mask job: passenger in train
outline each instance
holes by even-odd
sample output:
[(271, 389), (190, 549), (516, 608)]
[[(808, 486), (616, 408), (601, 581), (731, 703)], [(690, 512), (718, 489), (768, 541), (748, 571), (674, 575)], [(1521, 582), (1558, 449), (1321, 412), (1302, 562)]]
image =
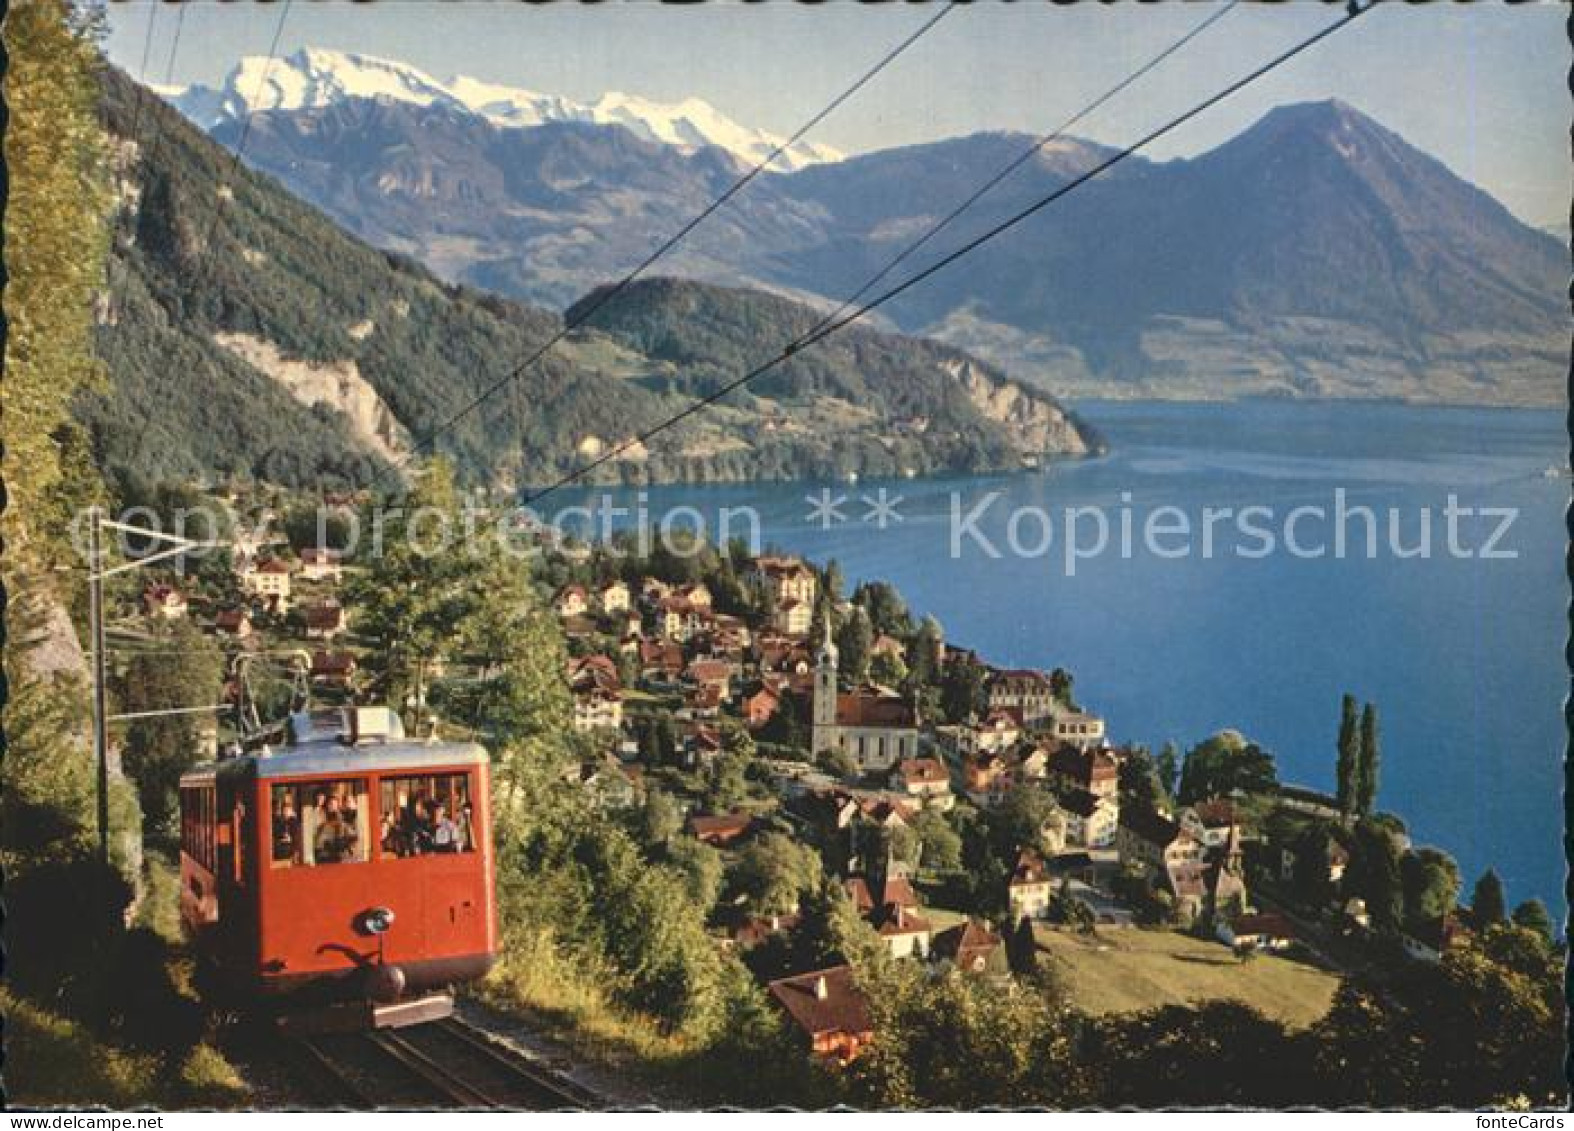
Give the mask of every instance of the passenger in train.
[(433, 808), (432, 833), (432, 841), (433, 851), (439, 853), (456, 853), (461, 851), (462, 842), (459, 825), (448, 815), (447, 807), (440, 803), (436, 803)]
[(329, 795), (325, 802), (323, 814), (314, 837), (313, 847), (315, 861), (321, 865), (355, 861), (357, 837), (355, 825), (346, 819), (338, 797)]
[(295, 810), (293, 799), (286, 792), (275, 812), (273, 822), (273, 860), (278, 861), (291, 861), (297, 859), (300, 842), (300, 822)]
[(474, 844), (473, 805), (468, 799), (460, 805), (457, 819), (459, 851), (466, 852), (473, 850)]

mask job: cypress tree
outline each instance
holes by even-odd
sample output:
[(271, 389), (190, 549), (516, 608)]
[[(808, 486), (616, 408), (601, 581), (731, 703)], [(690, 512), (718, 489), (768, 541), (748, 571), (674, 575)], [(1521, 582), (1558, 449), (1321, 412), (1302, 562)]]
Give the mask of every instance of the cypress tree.
[(1506, 902), (1502, 882), (1494, 870), (1489, 868), (1479, 878), (1472, 892), (1471, 912), (1476, 926), (1479, 930), (1503, 922), (1506, 917)]
[(1337, 746), (1336, 793), (1339, 810), (1347, 819), (1355, 814), (1356, 783), (1359, 772), (1360, 756), (1356, 702), (1353, 696), (1347, 693), (1342, 698), (1340, 727)]
[(1358, 771), (1355, 786), (1356, 811), (1363, 816), (1371, 815), (1378, 791), (1380, 755), (1376, 707), (1367, 702), (1362, 713), (1360, 724)]

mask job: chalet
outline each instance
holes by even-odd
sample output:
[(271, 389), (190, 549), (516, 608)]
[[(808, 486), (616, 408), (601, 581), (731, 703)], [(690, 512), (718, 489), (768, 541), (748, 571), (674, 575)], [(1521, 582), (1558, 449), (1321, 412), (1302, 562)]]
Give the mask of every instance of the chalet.
[(597, 603), (603, 613), (610, 614), (629, 611), (631, 603), (631, 595), (628, 585), (620, 580), (614, 580), (601, 585), (597, 590), (596, 595)]
[(573, 691), (573, 726), (576, 731), (589, 732), (615, 730), (621, 727), (623, 720), (623, 699), (620, 691), (594, 686)]
[(781, 702), (780, 695), (769, 687), (763, 686), (744, 699), (742, 706), (745, 721), (751, 729), (757, 729), (769, 723), (779, 709)]
[(680, 714), (692, 719), (714, 719), (719, 717), (723, 701), (721, 690), (717, 686), (708, 684), (689, 689), (684, 695)]
[(1003, 755), (992, 753), (981, 753), (970, 756), (963, 764), (963, 778), (964, 790), (969, 800), (975, 804), (986, 808), (998, 806), (1015, 785), (1015, 776), (1009, 763)]
[(887, 903), (871, 917), (871, 924), (894, 958), (906, 957), (923, 958), (928, 954), (932, 932), (932, 927), (929, 921), (916, 912), (898, 903)]
[(1008, 909), (1012, 920), (1044, 918), (1051, 900), (1051, 880), (1040, 855), (1032, 848), (1022, 848), (1008, 883)]
[(770, 620), (771, 627), (784, 635), (795, 637), (807, 636), (812, 628), (813, 614), (813, 606), (805, 602), (792, 599), (787, 599), (774, 607)]
[(557, 615), (564, 618), (581, 616), (586, 613), (589, 607), (587, 593), (583, 586), (571, 584), (560, 590), (553, 599), (553, 608)]
[(850, 967), (843, 965), (784, 978), (768, 983), (768, 992), (808, 1040), (812, 1054), (821, 1059), (845, 1065), (857, 1057), (873, 1038), (873, 1025), (869, 1008)]
[(950, 776), (944, 764), (936, 758), (924, 757), (904, 760), (898, 763), (891, 776), (892, 786), (928, 804), (941, 808), (948, 808), (955, 802), (951, 791)]
[(1008, 971), (1003, 940), (984, 925), (970, 919), (933, 935), (931, 953), (936, 960), (949, 961), (957, 970), (978, 974), (1003, 975)]
[(658, 603), (654, 616), (655, 634), (666, 641), (686, 642), (704, 629), (708, 620), (707, 611), (698, 608), (686, 599), (671, 595)]
[(1240, 826), (1236, 810), (1232, 802), (1226, 799), (1212, 799), (1182, 809), (1179, 814), (1181, 829), (1208, 849), (1216, 848), (1225, 844)]
[(1044, 673), (1033, 670), (1001, 670), (994, 673), (987, 685), (987, 702), (990, 710), (1010, 709), (1025, 723), (1030, 724), (1050, 716), (1057, 707), (1050, 680)]
[(1282, 951), (1294, 946), (1297, 941), (1295, 928), (1288, 918), (1278, 912), (1263, 912), (1238, 915), (1231, 919), (1221, 916), (1215, 928), (1216, 936), (1226, 945), (1239, 949)]
[(772, 604), (778, 608), (789, 601), (797, 602), (812, 610), (817, 594), (817, 579), (814, 573), (800, 557), (760, 556), (755, 559), (746, 580), (768, 593)]
[(709, 614), (713, 609), (713, 596), (709, 588), (702, 581), (690, 584), (681, 585), (672, 590), (672, 597), (685, 602), (694, 609)]
[(641, 679), (649, 684), (669, 686), (677, 683), (685, 665), (682, 648), (675, 644), (657, 641), (646, 641), (639, 645), (639, 658)]
[(215, 630), (221, 634), (243, 639), (249, 637), (254, 630), (249, 613), (243, 609), (223, 610), (216, 614), (214, 623)]
[(723, 750), (720, 735), (714, 727), (702, 722), (690, 722), (684, 734), (682, 742), (682, 761), (685, 768), (709, 771)]
[(957, 746), (959, 753), (965, 756), (981, 753), (1002, 754), (1016, 745), (1022, 737), (1022, 724), (1014, 709), (997, 708), (990, 711), (984, 721), (962, 725), (957, 734)]
[(305, 634), (310, 639), (331, 640), (347, 630), (347, 617), (345, 609), (336, 602), (325, 602), (308, 606), (304, 611)]
[(1118, 824), (1118, 800), (1114, 797), (1101, 797), (1081, 788), (1061, 786), (1055, 790), (1056, 799), (1065, 820), (1064, 841), (1066, 845), (1090, 849), (1107, 848), (1115, 843)]
[(1105, 740), (1105, 723), (1101, 718), (1082, 711), (1069, 711), (1056, 714), (1051, 723), (1051, 735), (1059, 741), (1086, 748), (1101, 746)]
[(708, 689), (716, 691), (719, 700), (724, 702), (730, 698), (733, 666), (725, 661), (712, 658), (697, 658), (690, 662), (684, 674), (687, 682), (699, 689)]
[(343, 575), (342, 552), (334, 549), (309, 547), (300, 551), (301, 575), (303, 580), (315, 582), (339, 582)]
[(166, 619), (177, 619), (185, 617), (188, 611), (188, 603), (186, 598), (176, 587), (166, 584), (156, 584), (145, 590), (143, 594), (144, 606), (149, 616), (156, 616)]
[(1201, 864), (1202, 846), (1183, 832), (1177, 823), (1147, 809), (1128, 809), (1120, 813), (1115, 843), (1122, 866), (1138, 868), (1153, 879), (1163, 878), (1175, 865), (1188, 862)]
[(291, 569), (287, 562), (279, 558), (271, 558), (259, 565), (248, 562), (240, 574), (241, 589), (248, 594), (270, 600), (281, 610), (288, 605), (291, 594)]
[(316, 685), (341, 689), (347, 689), (352, 683), (358, 667), (355, 657), (348, 652), (319, 651), (312, 653), (309, 675), (312, 682)]
[(566, 666), (566, 674), (569, 685), (574, 691), (597, 690), (616, 692), (621, 690), (622, 686), (615, 661), (602, 653), (570, 659)]
[(735, 812), (729, 814), (705, 816), (701, 815), (690, 816), (688, 820), (688, 831), (701, 842), (720, 848), (733, 844), (747, 835), (753, 826), (754, 818), (746, 812)]
[(640, 583), (640, 602), (650, 608), (653, 608), (670, 595), (673, 587), (655, 577), (644, 577)]
[(1092, 749), (1061, 742), (1048, 757), (1047, 774), (1057, 785), (1065, 788), (1085, 791), (1103, 799), (1116, 800), (1119, 792), (1119, 765), (1112, 753), (1104, 749)]
[[(1324, 841), (1324, 854), (1329, 884), (1336, 885), (1341, 882), (1349, 863), (1350, 858), (1348, 850), (1334, 837), (1328, 836)], [(1296, 850), (1291, 847), (1281, 848), (1280, 863), (1280, 881), (1289, 883), (1294, 877), (1296, 862)]]

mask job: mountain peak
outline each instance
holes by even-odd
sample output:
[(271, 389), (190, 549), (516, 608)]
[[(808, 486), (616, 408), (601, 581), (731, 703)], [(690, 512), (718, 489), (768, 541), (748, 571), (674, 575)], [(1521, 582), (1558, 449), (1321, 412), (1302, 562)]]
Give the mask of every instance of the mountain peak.
[[(263, 110), (316, 110), (350, 99), (389, 99), (421, 106), (443, 105), (474, 114), (499, 128), (527, 128), (551, 122), (575, 122), (622, 126), (644, 140), (691, 150), (713, 145), (752, 165), (782, 146), (782, 139), (766, 131), (738, 123), (702, 99), (691, 96), (667, 105), (634, 94), (612, 91), (586, 103), (462, 75), (443, 82), (402, 61), (308, 45), (276, 61), (260, 56), (243, 57), (218, 89), (199, 84), (161, 91), (188, 117), (207, 130)], [(826, 146), (798, 141), (773, 162), (778, 172), (841, 159), (841, 153)]]

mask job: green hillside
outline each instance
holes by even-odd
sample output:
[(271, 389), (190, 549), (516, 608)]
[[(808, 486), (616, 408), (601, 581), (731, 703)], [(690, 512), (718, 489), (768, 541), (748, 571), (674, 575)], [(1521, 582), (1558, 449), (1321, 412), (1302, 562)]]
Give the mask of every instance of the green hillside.
[[(113, 472), (163, 480), (241, 476), (291, 484), (365, 482), (466, 406), (555, 331), (560, 318), (549, 312), (441, 281), (411, 260), (364, 245), (265, 176), (232, 166), (232, 156), (116, 71), (106, 77), (105, 118), (115, 142), (120, 207), (108, 298), (99, 309), (98, 344), (111, 376), (108, 388), (78, 401), (101, 464)], [(804, 359), (771, 381), (768, 399), (747, 396), (684, 424), (610, 469), (608, 477), (639, 482), (1010, 468), (1030, 457), (1085, 451), (1081, 434), (1046, 395), (1028, 392), (955, 352), (883, 335), (861, 334), (822, 356)], [(437, 441), (472, 481), (503, 485), (540, 482), (641, 431), (784, 339), (778, 334), (813, 317), (812, 311), (774, 298), (709, 288), (660, 284), (636, 289), (617, 303), (617, 337), (582, 331), (450, 429)]]

